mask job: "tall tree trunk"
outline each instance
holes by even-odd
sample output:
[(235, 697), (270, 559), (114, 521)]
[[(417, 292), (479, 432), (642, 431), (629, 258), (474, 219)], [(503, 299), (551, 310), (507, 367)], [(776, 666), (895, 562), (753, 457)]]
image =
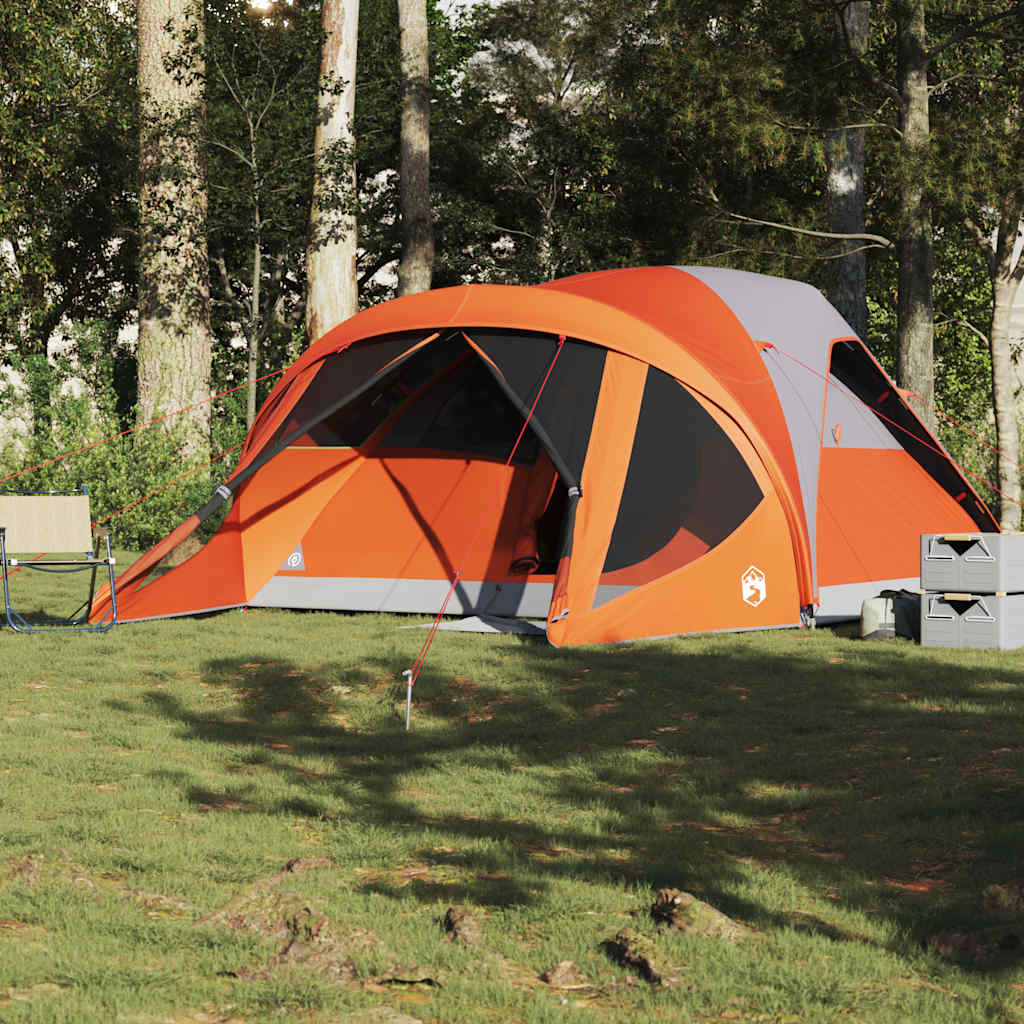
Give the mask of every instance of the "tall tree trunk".
[(996, 445), (1003, 457), (998, 460), (1001, 497), (1000, 527), (1005, 530), (1019, 530), (1021, 521), (1021, 507), (1020, 442), (1017, 399), (1020, 383), (1015, 372), (1011, 326), (1015, 303), (1024, 275), (1024, 213), (1006, 209), (993, 236), (988, 237), (974, 222), (969, 222), (988, 263), (993, 289), (993, 309), (989, 335), (992, 367), (993, 399), (997, 441)]
[(898, 286), (897, 316), (899, 384), (919, 396), (920, 401), (910, 400), (918, 414), (931, 429), (935, 430), (933, 349), (934, 335), (932, 283), (934, 267), (931, 212), (926, 192), (930, 130), (927, 37), (925, 17), (925, 0), (899, 0), (899, 51), (898, 74), (902, 162), (899, 195)]
[(138, 0), (138, 84), (140, 103), (140, 268), (137, 419), (140, 423), (184, 406), (205, 403), (167, 422), (170, 429), (181, 429), (185, 454), (209, 452), (209, 405), (212, 344), (206, 227), (207, 193), (201, 140), (204, 115), (204, 17), (200, 0)]
[[(864, 184), (865, 150), (864, 129), (847, 127), (853, 118), (849, 104), (842, 104), (838, 123), (826, 135), (827, 182), (831, 231), (841, 234), (863, 234), (865, 230), (865, 197)], [(861, 241), (845, 240), (841, 243), (844, 255), (835, 261), (835, 274), (830, 297), (834, 305), (860, 338), (866, 338), (868, 325), (866, 266), (866, 252)], [(835, 32), (837, 47), (842, 53), (846, 49), (863, 56), (869, 44), (870, 0), (837, 0)]]
[(316, 125), (314, 186), (306, 260), (307, 283), (306, 326), (308, 339), (313, 342), (334, 326), (358, 312), (358, 297), (356, 272), (357, 228), (355, 215), (354, 112), (359, 0), (323, 0), (320, 90)]
[(400, 159), (400, 197), (402, 236), (402, 253), (398, 273), (398, 295), (404, 295), (429, 290), (433, 271), (434, 243), (429, 181), (430, 137), (429, 63), (426, 0), (397, 0), (401, 55), (402, 101)]

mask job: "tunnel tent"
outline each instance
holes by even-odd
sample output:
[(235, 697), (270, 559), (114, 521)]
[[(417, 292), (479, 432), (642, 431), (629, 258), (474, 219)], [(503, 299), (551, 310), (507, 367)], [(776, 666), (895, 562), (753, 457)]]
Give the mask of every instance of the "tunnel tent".
[[(534, 287), (462, 286), (386, 302), (339, 325), (290, 366), (256, 418), (236, 471), (203, 507), (123, 575), (117, 585), (121, 620), (190, 613), (240, 605), (435, 613), (460, 570), (449, 613), (544, 618), (553, 644), (572, 644), (701, 631), (795, 625), (806, 616), (847, 617), (857, 614), (861, 598), (883, 587), (915, 583), (919, 533), (996, 528), (988, 510), (859, 340), (816, 290), (794, 282), (735, 271), (660, 267), (601, 272)], [(230, 497), (233, 501), (223, 524), (198, 553), (161, 576), (152, 572), (169, 552)]]

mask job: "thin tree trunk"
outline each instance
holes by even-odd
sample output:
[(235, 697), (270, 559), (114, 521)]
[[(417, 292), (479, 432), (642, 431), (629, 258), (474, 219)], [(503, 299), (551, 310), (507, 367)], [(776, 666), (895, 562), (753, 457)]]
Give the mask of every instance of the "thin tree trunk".
[[(865, 152), (864, 129), (845, 127), (845, 123), (852, 121), (848, 104), (843, 104), (839, 116), (840, 122), (826, 135), (827, 182), (830, 216), (830, 230), (838, 234), (863, 234), (865, 230), (865, 199), (864, 180)], [(866, 266), (866, 252), (861, 241), (849, 240), (841, 243), (844, 255), (835, 261), (835, 277), (829, 298), (859, 337), (866, 338), (868, 325)], [(835, 30), (837, 47), (862, 56), (869, 45), (870, 0), (851, 0), (837, 5)]]
[(140, 423), (173, 410), (198, 403), (194, 409), (168, 421), (168, 429), (181, 429), (185, 454), (209, 452), (209, 405), (212, 343), (206, 226), (207, 194), (201, 139), (204, 116), (203, 5), (197, 0), (140, 0), (138, 7), (138, 85), (140, 101), (140, 273), (137, 418)]
[(897, 318), (898, 342), (898, 376), (900, 385), (919, 396), (919, 400), (911, 400), (918, 414), (931, 429), (935, 429), (933, 348), (934, 334), (932, 284), (934, 266), (931, 213), (925, 189), (927, 178), (930, 129), (927, 39), (925, 17), (925, 0), (901, 0), (899, 7), (899, 81), (902, 164), (899, 196), (898, 287)]
[(247, 366), (247, 378), (249, 385), (247, 392), (246, 421), (247, 429), (253, 427), (256, 411), (256, 380), (259, 375), (259, 353), (261, 338), (261, 302), (262, 256), (259, 211), (257, 206), (255, 217), (255, 238), (253, 248), (253, 267), (251, 285), (251, 300)]
[(429, 61), (426, 0), (397, 0), (401, 52), (402, 104), (400, 158), (400, 198), (402, 233), (402, 253), (398, 273), (398, 294), (403, 295), (430, 290), (434, 259), (434, 242), (429, 180), (430, 136)]
[(998, 460), (1001, 497), (1000, 527), (1004, 530), (1019, 530), (1021, 519), (1020, 449), (1010, 331), (1010, 323), (1018, 282), (1003, 279), (994, 282), (994, 300), (990, 336), (994, 409), (997, 441), (996, 445), (1003, 457)]
[(308, 338), (313, 342), (334, 326), (357, 312), (358, 300), (356, 269), (357, 227), (355, 215), (354, 112), (359, 0), (323, 0), (320, 91), (315, 136), (314, 186), (306, 260), (307, 282), (306, 324)]

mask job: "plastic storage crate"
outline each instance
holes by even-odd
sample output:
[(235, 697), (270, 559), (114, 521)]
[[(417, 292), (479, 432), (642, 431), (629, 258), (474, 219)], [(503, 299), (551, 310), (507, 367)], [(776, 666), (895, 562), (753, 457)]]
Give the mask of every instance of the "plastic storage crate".
[(921, 614), (921, 642), (923, 646), (958, 647), (981, 649), (995, 648), (1004, 650), (1024, 647), (1024, 594), (927, 593), (922, 595)]
[(925, 591), (956, 592), (983, 594), (1024, 592), (1024, 533), (975, 533), (971, 534), (925, 534), (921, 536), (921, 586)]

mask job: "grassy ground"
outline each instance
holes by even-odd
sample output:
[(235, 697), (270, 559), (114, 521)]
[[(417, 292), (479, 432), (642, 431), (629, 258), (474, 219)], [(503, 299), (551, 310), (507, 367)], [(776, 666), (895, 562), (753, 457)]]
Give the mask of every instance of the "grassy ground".
[[(0, 702), (0, 1022), (514, 1021), (1024, 1021), (1024, 970), (1013, 951), (984, 939), (951, 960), (926, 942), (938, 932), (971, 933), (995, 922), (983, 901), (985, 887), (1023, 879), (1024, 660), (1016, 654), (922, 650), (902, 641), (864, 643), (829, 631), (732, 635), (568, 651), (512, 637), (439, 634), (417, 689), (412, 732), (404, 732), (401, 679), (424, 635), (399, 617), (240, 611), (212, 617), (126, 625), (91, 637), (4, 634)], [(661, 886), (687, 890), (752, 930), (737, 943), (657, 928), (648, 911)], [(604, 944), (627, 929), (656, 972), (615, 962)], [(14, 593), (29, 609), (49, 600), (54, 582), (19, 574)], [(477, 944), (447, 941), (442, 919), (453, 903), (474, 914), (462, 935)], [(541, 973), (567, 959), (576, 966), (564, 988), (541, 981)]]

